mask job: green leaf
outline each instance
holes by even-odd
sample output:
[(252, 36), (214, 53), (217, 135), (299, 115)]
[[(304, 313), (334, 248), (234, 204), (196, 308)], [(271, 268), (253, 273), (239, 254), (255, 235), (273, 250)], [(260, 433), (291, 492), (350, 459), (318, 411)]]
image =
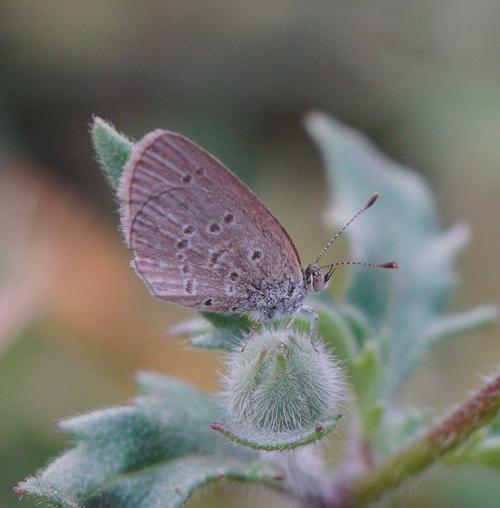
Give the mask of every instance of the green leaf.
[(440, 319), (436, 319), (423, 333), (422, 340), (426, 343), (431, 344), (459, 333), (463, 333), (476, 328), (482, 326), (492, 323), (498, 318), (498, 308), (493, 305), (484, 305), (465, 312), (456, 314), (448, 315)]
[(453, 464), (471, 464), (480, 465), (493, 468), (500, 470), (500, 420), (498, 420), (486, 428), (481, 429), (470, 437), (461, 447), (456, 450), (447, 458), (447, 462)]
[(143, 394), (130, 405), (101, 410), (61, 422), (60, 427), (75, 441), (75, 447), (56, 459), (33, 478), (29, 478), (19, 485), (18, 490), (55, 506), (68, 507), (86, 506), (149, 507), (181, 507), (194, 490), (210, 481), (225, 478), (276, 485), (275, 476), (281, 474), (279, 470), (260, 460), (256, 452), (236, 447), (228, 447), (225, 441), (209, 428), (209, 422), (218, 416), (218, 410), (213, 398), (177, 380), (151, 373), (142, 373), (137, 380)]
[(192, 346), (203, 348), (233, 351), (241, 348), (248, 334), (255, 325), (249, 316), (243, 315), (225, 315), (213, 313), (202, 313), (204, 320), (196, 319), (189, 320), (176, 326), (171, 329), (171, 334), (175, 336), (186, 335), (191, 335), (189, 342)]
[(353, 386), (353, 390), (356, 392), (359, 403), (364, 406), (368, 406), (378, 399), (382, 377), (382, 368), (380, 356), (377, 347), (376, 341), (368, 341), (359, 355), (355, 359), (353, 363), (351, 378), (351, 382)]
[(423, 429), (432, 423), (433, 415), (432, 411), (430, 410), (410, 406), (402, 409), (397, 409), (393, 408), (385, 413), (383, 423), (380, 428), (379, 434), (375, 443), (378, 449), (383, 455), (387, 455), (401, 449), (407, 445), (421, 433)]
[(268, 451), (291, 450), (317, 441), (327, 435), (337, 424), (341, 418), (341, 414), (330, 420), (322, 422), (318, 422), (309, 430), (297, 432), (291, 431), (275, 432), (271, 432), (252, 426), (245, 422), (213, 422), (212, 428), (236, 443), (254, 449)]
[(500, 435), (496, 435), (487, 438), (478, 443), (474, 450), (470, 452), (468, 462), (472, 462), (486, 466), (500, 469)]
[(357, 353), (357, 347), (356, 340), (349, 322), (334, 304), (329, 305), (319, 302), (314, 302), (313, 305), (315, 311), (319, 317), (318, 335), (325, 343), (333, 349), (335, 356), (346, 362), (346, 367), (350, 372), (352, 362)]
[(352, 363), (350, 381), (355, 394), (359, 413), (363, 423), (364, 437), (369, 441), (376, 432), (384, 412), (385, 405), (380, 399), (380, 394), (383, 377), (383, 373), (380, 355), (376, 341), (368, 341), (361, 352)]
[[(416, 174), (390, 160), (381, 153), (363, 135), (325, 115), (314, 113), (307, 120), (308, 130), (320, 147), (327, 165), (327, 175), (331, 191), (330, 217), (337, 223), (344, 223), (376, 191), (380, 192), (380, 198), (374, 207), (348, 229), (352, 259), (374, 262), (400, 261), (401, 269), (386, 271), (357, 267), (352, 269), (346, 297), (347, 302), (362, 311), (367, 317), (375, 333), (388, 336), (388, 375), (384, 392), (389, 396), (394, 393), (419, 359), (428, 342), (425, 336), (436, 322), (442, 322), (441, 314), (445, 311), (454, 282), (452, 263), (457, 252), (466, 242), (469, 230), (462, 224), (455, 225), (445, 232), (440, 232), (437, 210), (430, 191), (424, 181)], [(455, 332), (469, 327), (456, 327)]]
[(343, 302), (339, 307), (340, 312), (350, 327), (357, 343), (358, 349), (361, 349), (363, 344), (369, 337), (373, 335), (373, 331), (369, 322), (365, 315), (358, 308)]
[(120, 133), (110, 124), (95, 115), (91, 129), (92, 142), (99, 162), (114, 189), (117, 189), (123, 170), (132, 150), (133, 146), (132, 142), (126, 137)]

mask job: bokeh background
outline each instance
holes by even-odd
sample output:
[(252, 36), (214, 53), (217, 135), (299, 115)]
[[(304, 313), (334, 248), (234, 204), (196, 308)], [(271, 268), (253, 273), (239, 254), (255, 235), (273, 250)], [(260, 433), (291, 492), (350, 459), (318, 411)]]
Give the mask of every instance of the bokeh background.
[[(11, 487), (67, 445), (53, 425), (57, 419), (106, 405), (123, 403), (134, 395), (133, 371), (149, 368), (183, 378), (205, 389), (216, 390), (220, 356), (193, 350), (167, 336), (167, 328), (190, 313), (153, 300), (127, 265), (130, 257), (117, 230), (116, 203), (93, 157), (88, 131), (92, 113), (105, 117), (134, 139), (159, 126), (183, 132), (213, 152), (248, 182), (287, 228), (306, 261), (317, 253), (329, 232), (322, 219), (327, 197), (319, 153), (302, 128), (303, 115), (312, 109), (321, 109), (364, 131), (392, 157), (420, 171), (435, 190), (445, 226), (459, 219), (471, 224), (472, 242), (459, 260), (460, 284), (453, 306), (456, 310), (499, 299), (500, 213), (500, 2), (494, 0), (346, 1), (311, 2), (271, 0), (247, 2), (228, 0), (135, 2), (127, 0), (50, 1), (4, 0), (0, 8), (0, 507), (30, 506), (30, 500), (17, 501)], [(481, 385), (480, 375), (500, 363), (499, 329), (491, 328), (440, 345), (421, 364), (401, 398), (405, 401), (441, 409), (465, 398), (466, 390)], [(435, 468), (404, 490), (391, 506), (494, 507), (500, 496), (500, 478), (486, 470)], [(210, 488), (191, 505), (243, 506), (247, 503), (286, 506), (285, 499), (247, 486)], [(333, 290), (341, 295), (342, 281)]]

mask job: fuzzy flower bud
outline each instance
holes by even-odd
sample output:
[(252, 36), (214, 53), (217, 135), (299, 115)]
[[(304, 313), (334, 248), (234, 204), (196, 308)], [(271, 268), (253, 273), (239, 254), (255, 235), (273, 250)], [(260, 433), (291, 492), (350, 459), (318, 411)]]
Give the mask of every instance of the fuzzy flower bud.
[(344, 384), (341, 369), (322, 344), (313, 345), (307, 335), (291, 330), (276, 330), (264, 329), (250, 339), (244, 351), (231, 353), (227, 360), (227, 371), (223, 380), (222, 400), (228, 419), (235, 423), (239, 422), (260, 431), (277, 433), (290, 432), (296, 433), (320, 426), (320, 422), (331, 420), (338, 416), (338, 405), (343, 396)]

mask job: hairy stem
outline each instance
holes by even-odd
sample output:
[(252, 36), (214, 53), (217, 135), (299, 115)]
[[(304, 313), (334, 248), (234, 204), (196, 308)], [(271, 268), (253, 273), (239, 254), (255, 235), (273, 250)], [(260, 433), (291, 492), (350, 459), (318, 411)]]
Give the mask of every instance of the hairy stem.
[(394, 489), (406, 478), (418, 473), (461, 444), (474, 432), (490, 422), (500, 411), (500, 373), (468, 400), (432, 428), (422, 437), (405, 449), (395, 454), (378, 466), (352, 480), (349, 485), (339, 485), (341, 492), (337, 496), (334, 507), (361, 507)]

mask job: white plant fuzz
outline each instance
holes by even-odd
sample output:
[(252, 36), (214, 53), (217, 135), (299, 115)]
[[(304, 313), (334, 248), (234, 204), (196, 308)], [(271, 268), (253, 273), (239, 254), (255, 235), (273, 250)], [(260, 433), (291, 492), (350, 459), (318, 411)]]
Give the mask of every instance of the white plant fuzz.
[(287, 489), (297, 497), (307, 502), (306, 506), (323, 506), (316, 501), (327, 499), (329, 494), (329, 479), (324, 467), (323, 452), (324, 445), (321, 441), (308, 446), (295, 449), (277, 452), (268, 452), (263, 456), (266, 460), (279, 467), (283, 474), (283, 481)]
[(344, 394), (344, 382), (341, 368), (322, 343), (312, 345), (308, 335), (291, 330), (281, 329), (264, 329), (250, 339), (243, 352), (230, 353), (226, 362), (226, 372), (223, 378), (222, 402), (227, 415), (231, 420), (270, 432), (295, 432), (309, 429), (316, 424), (337, 417), (339, 403)]

